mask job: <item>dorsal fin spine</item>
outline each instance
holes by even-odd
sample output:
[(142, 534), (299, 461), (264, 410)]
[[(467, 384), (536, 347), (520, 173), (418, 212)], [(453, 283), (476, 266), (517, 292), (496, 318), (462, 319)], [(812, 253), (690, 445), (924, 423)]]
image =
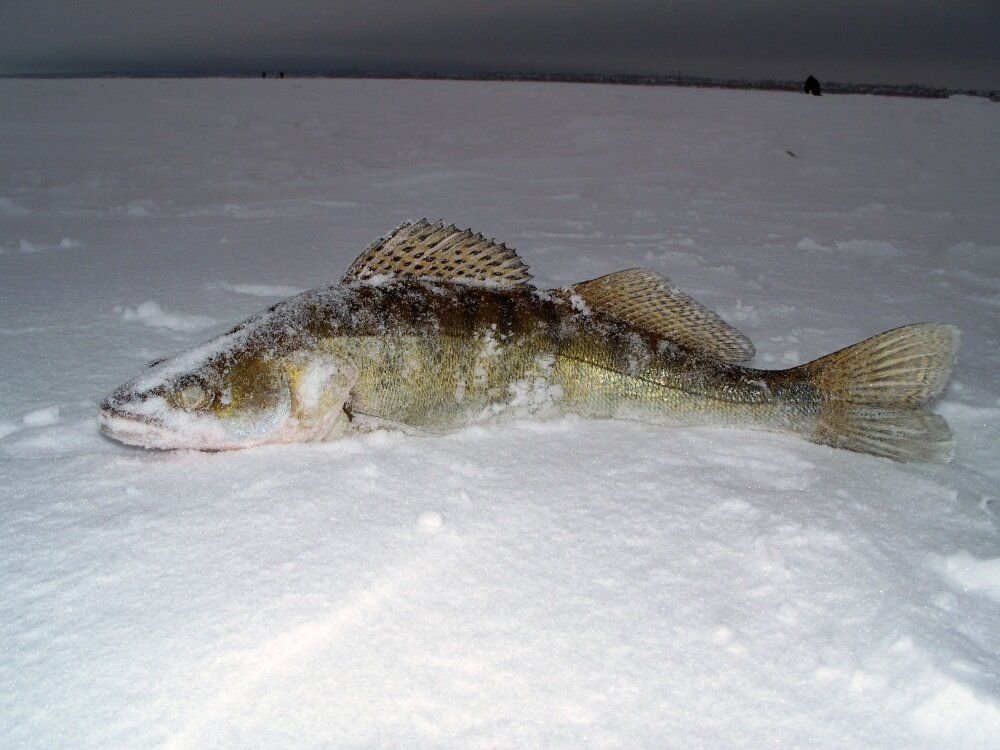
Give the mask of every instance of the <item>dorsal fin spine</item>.
[(474, 234), (470, 229), (460, 230), (453, 225), (444, 226), (440, 221), (433, 224), (424, 219), (415, 222), (406, 222), (391, 233), (375, 242), (357, 258), (343, 278), (342, 283), (362, 282), (371, 278), (385, 276), (393, 278), (420, 279), (472, 284), (484, 283), (501, 287), (521, 286), (530, 287), (530, 275), (527, 268), (514, 251), (502, 243), (485, 239), (482, 234)]

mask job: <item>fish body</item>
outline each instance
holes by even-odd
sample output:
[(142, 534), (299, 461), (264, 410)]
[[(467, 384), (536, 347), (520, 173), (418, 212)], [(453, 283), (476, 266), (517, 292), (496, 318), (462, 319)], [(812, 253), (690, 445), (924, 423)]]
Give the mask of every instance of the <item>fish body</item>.
[(505, 419), (573, 414), (595, 418), (624, 418), (663, 424), (710, 424), (793, 432), (813, 441), (902, 460), (949, 460), (953, 442), (945, 421), (923, 407), (943, 390), (954, 363), (959, 333), (950, 326), (924, 324), (896, 329), (797, 368), (764, 371), (742, 365), (755, 351), (747, 338), (656, 274), (635, 268), (562, 289), (541, 291), (531, 286), (526, 268), (511, 250), (467, 231), (423, 221), (402, 226), (359, 256), (341, 283), (302, 293), (256, 315), (219, 338), (169, 360), (158, 362), (111, 394), (101, 406), (103, 432), (124, 442), (151, 448), (229, 449), (268, 443), (325, 440), (386, 426), (437, 433)]

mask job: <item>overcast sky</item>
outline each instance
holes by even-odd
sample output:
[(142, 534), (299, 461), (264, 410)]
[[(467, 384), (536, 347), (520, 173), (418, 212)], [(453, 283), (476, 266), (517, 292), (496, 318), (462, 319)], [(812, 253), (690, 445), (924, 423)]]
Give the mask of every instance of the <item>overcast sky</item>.
[(811, 72), (824, 81), (904, 83), (1000, 89), (1000, 0), (604, 0), (493, 0), (431, 0), (427, 2), (359, 0), (0, 0), (0, 73), (233, 73), (280, 69), (286, 72), (391, 71), (688, 74), (724, 77), (803, 79)]

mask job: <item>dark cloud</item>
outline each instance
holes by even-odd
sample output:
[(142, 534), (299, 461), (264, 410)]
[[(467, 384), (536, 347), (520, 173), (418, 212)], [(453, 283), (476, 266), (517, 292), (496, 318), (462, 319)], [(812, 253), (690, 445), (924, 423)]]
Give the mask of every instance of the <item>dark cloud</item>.
[(686, 73), (730, 77), (802, 78), (808, 71), (828, 80), (1000, 88), (1000, 4), (993, 0), (947, 3), (913, 0), (818, 2), (814, 0), (622, 0), (618, 1), (431, 0), (427, 2), (311, 0), (293, 2), (164, 0), (107, 0), (83, 3), (60, 0), (8, 0), (0, 3), (0, 73), (107, 72), (251, 72), (265, 68), (304, 72), (357, 70), (402, 71), (613, 73)]

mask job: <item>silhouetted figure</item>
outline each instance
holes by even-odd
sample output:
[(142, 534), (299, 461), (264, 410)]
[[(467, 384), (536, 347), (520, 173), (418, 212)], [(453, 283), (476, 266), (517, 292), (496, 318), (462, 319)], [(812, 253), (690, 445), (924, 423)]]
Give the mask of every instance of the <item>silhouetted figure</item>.
[(266, 78), (267, 76), (266, 71), (262, 71), (262, 78)]
[(804, 84), (804, 92), (816, 96), (821, 96), (821, 89), (819, 81), (813, 76), (809, 75)]
[(284, 78), (284, 72), (282, 71), (280, 72), (279, 73), (279, 78), (282, 79)]

